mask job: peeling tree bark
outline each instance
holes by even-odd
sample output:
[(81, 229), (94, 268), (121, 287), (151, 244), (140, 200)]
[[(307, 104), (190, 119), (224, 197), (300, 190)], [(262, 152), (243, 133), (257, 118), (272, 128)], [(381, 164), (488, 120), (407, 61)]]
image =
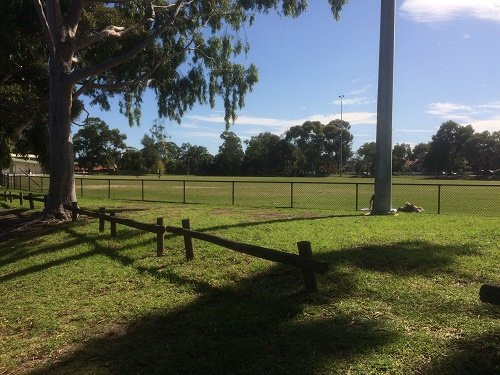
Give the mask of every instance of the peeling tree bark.
[(64, 209), (63, 205), (69, 205), (76, 200), (74, 180), (74, 157), (71, 130), (71, 118), (72, 96), (73, 85), (65, 80), (65, 73), (64, 64), (56, 53), (56, 58), (50, 64), (50, 68), (49, 121), (50, 153), (50, 182), (48, 199), (45, 211), (46, 214), (62, 219), (70, 219)]

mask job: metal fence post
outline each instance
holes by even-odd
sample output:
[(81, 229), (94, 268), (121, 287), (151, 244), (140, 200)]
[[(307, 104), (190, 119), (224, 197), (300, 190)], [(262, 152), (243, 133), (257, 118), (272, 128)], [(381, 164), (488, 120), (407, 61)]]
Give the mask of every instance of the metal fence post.
[(359, 207), (359, 185), (357, 182), (355, 185), (355, 210), (358, 211)]
[(111, 197), (111, 179), (108, 179), (108, 199), (112, 198)]
[(185, 205), (186, 201), (186, 180), (183, 180), (183, 202)]
[(436, 213), (441, 214), (441, 184), (439, 184), (438, 187), (438, 212)]
[(232, 181), (232, 205), (236, 204), (235, 203), (235, 181)]
[(44, 189), (43, 188), (43, 176), (41, 176), (40, 179), (41, 182), (40, 187), (42, 193)]
[(14, 173), (13, 178), (13, 187), (15, 191), (16, 189), (16, 176)]
[(28, 176), (28, 191), (31, 191), (31, 178), (32, 177)]
[(81, 197), (85, 196), (84, 195), (83, 186), (83, 178), (80, 178), (80, 183)]
[(144, 200), (144, 179), (141, 179), (141, 198), (143, 202)]
[(294, 184), (292, 181), (290, 184), (290, 207), (293, 208), (294, 206), (294, 200), (293, 202), (294, 196)]

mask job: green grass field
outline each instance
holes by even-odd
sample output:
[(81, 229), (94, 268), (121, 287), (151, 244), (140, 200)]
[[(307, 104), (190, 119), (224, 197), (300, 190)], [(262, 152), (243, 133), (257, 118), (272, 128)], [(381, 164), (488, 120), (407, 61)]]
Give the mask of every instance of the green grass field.
[(120, 215), (151, 223), (163, 215), (166, 224), (179, 226), (181, 218), (190, 217), (193, 228), (233, 239), (296, 253), (296, 241), (312, 241), (314, 257), (330, 263), (330, 272), (318, 278), (319, 294), (307, 295), (302, 292), (302, 279), (298, 270), (233, 252), (195, 240), (195, 260), (185, 262), (182, 238), (166, 236), (164, 257), (156, 258), (154, 235), (118, 226), (118, 238), (110, 239), (109, 232), (97, 234), (97, 220), (84, 220), (16, 235), (0, 244), (0, 373), (69, 374), (337, 374), (498, 374), (499, 368), (500, 332), (500, 308), (482, 304), (478, 300), (478, 289), (482, 283), (500, 283), (499, 265), (500, 218), (462, 215), (401, 214), (394, 217), (364, 216), (351, 211), (232, 207), (225, 205), (190, 205), (80, 198), (80, 206), (96, 208), (100, 206), (140, 210), (124, 211)]
[[(233, 181), (238, 181), (234, 183), (234, 204), (239, 206), (256, 207), (281, 207), (316, 208), (338, 210), (351, 210), (360, 209), (369, 207), (370, 198), (373, 193), (373, 179), (343, 177), (313, 178), (237, 177), (162, 176), (161, 180), (154, 176), (137, 177), (125, 176), (101, 176), (80, 177), (76, 178), (76, 189), (78, 197), (142, 200), (169, 202), (178, 202), (229, 205), (233, 204)], [(496, 181), (479, 181), (430, 179), (421, 177), (394, 177), (393, 182), (393, 206), (397, 208), (408, 202), (421, 206), (429, 213), (437, 213), (439, 209), (442, 214), (470, 214), (495, 216), (500, 214), (500, 183)], [(30, 182), (27, 177), (21, 177), (16, 184), (26, 190), (47, 193), (50, 179), (37, 177)]]

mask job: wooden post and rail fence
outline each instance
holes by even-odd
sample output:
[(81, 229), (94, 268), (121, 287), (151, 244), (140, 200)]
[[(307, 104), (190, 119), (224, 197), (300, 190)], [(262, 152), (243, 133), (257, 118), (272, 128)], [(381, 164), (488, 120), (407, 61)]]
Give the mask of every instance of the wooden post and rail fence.
[[(164, 255), (164, 233), (170, 233), (176, 235), (183, 236), (184, 240), (185, 256), (188, 261), (194, 259), (194, 248), (193, 239), (199, 240), (210, 243), (241, 253), (282, 264), (289, 265), (300, 269), (303, 276), (305, 288), (307, 292), (317, 291), (316, 273), (325, 273), (330, 268), (326, 262), (316, 260), (312, 258), (312, 250), (310, 242), (306, 241), (297, 242), (298, 254), (294, 254), (260, 246), (235, 241), (211, 234), (191, 229), (191, 224), (189, 219), (182, 220), (181, 227), (165, 226), (163, 217), (158, 217), (155, 224), (139, 222), (128, 218), (118, 217), (116, 210), (110, 210), (107, 215), (105, 207), (100, 207), (98, 212), (78, 207), (77, 203), (73, 202), (70, 206), (64, 207), (71, 212), (72, 221), (76, 221), (79, 215), (85, 215), (99, 220), (99, 232), (103, 233), (105, 229), (105, 221), (110, 222), (110, 233), (112, 238), (117, 237), (117, 224), (155, 234), (157, 246), (156, 253), (158, 257)], [(22, 206), (24, 197), (22, 193), (13, 194), (4, 190), (4, 201), (18, 199)], [(44, 202), (46, 197), (36, 197), (31, 193), (27, 196), (30, 203), (30, 209), (34, 209), (34, 202)]]

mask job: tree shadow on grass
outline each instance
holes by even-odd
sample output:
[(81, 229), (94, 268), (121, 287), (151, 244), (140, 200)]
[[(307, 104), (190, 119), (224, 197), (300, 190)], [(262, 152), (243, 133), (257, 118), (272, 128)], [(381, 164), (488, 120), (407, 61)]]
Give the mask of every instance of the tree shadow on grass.
[[(104, 238), (101, 236), (96, 236), (81, 234), (67, 226), (64, 229), (60, 227), (57, 229), (63, 229), (66, 233), (71, 235), (74, 239), (60, 243), (56, 245), (52, 244), (41, 248), (35, 251), (30, 251), (27, 245), (21, 246), (11, 246), (8, 248), (1, 249), (0, 267), (11, 264), (21, 260), (42, 255), (46, 255), (87, 243), (91, 243), (93, 246), (92, 250), (68, 255), (46, 262), (27, 267), (7, 274), (0, 275), (0, 283), (8, 281), (15, 278), (46, 270), (50, 268), (60, 266), (73, 261), (89, 258), (98, 255), (105, 255), (111, 259), (120, 261), (124, 267), (136, 261), (130, 258), (121, 256), (118, 251), (125, 249), (121, 246), (110, 250), (106, 245), (101, 244), (98, 240)], [(138, 235), (137, 231), (128, 231), (120, 236), (122, 241)], [(135, 244), (136, 247), (151, 242), (153, 245), (154, 239), (145, 239)]]
[(364, 246), (318, 254), (318, 258), (335, 265), (348, 264), (364, 269), (374, 271), (402, 275), (428, 275), (445, 271), (453, 265), (457, 257), (469, 255), (475, 255), (479, 254), (479, 249), (474, 246), (461, 244), (451, 245), (440, 245), (425, 241), (413, 241), (404, 241), (388, 244)]
[(426, 368), (422, 369), (421, 373), (432, 375), (450, 374), (457, 375), (479, 374), (484, 375), (496, 375), (500, 373), (500, 329), (495, 332), (486, 333), (477, 337), (460, 339), (452, 342), (450, 351), (444, 354), (441, 358), (431, 362)]
[[(440, 272), (453, 263), (455, 257), (476, 253), (475, 248), (458, 246), (439, 246), (421, 241), (408, 241), (389, 245), (364, 247), (330, 252), (319, 256), (331, 264), (332, 270), (322, 279), (319, 294), (308, 296), (297, 291), (302, 287), (299, 272), (291, 267), (274, 266), (270, 270), (247, 279), (242, 279), (232, 286), (217, 288), (203, 282), (192, 280), (160, 267), (137, 267), (142, 272), (147, 272), (176, 285), (188, 285), (194, 290), (204, 294), (190, 304), (174, 309), (145, 316), (124, 327), (88, 341), (58, 361), (33, 373), (40, 374), (76, 373), (149, 374), (161, 373), (176, 374), (264, 373), (301, 374), (346, 371), (335, 366), (338, 360), (348, 361), (371, 352), (397, 339), (397, 334), (388, 330), (384, 321), (373, 318), (368, 320), (361, 316), (348, 316), (336, 310), (332, 303), (348, 296), (356, 289), (352, 273), (338, 271), (339, 265), (350, 264), (365, 269), (402, 275)], [(304, 316), (305, 305), (329, 303), (329, 313), (313, 317)]]
[[(352, 324), (352, 317), (341, 314), (335, 314), (313, 318), (303, 316), (304, 307), (312, 298), (296, 292), (298, 275), (290, 276), (290, 269), (276, 266), (269, 271), (241, 281), (236, 285), (223, 288), (207, 287), (203, 295), (191, 303), (176, 309), (146, 316), (115, 332), (109, 332), (87, 342), (75, 351), (53, 364), (34, 372), (38, 374), (81, 373), (142, 374), (258, 374), (263, 373), (304, 374), (316, 372), (324, 366), (335, 366), (335, 359), (352, 357), (366, 353), (393, 340), (394, 334), (382, 329), (379, 321), (373, 320)], [(182, 283), (186, 281), (181, 276), (174, 280), (167, 276), (170, 281)]]
[[(90, 242), (95, 249), (87, 253), (76, 255), (80, 257), (102, 254), (126, 266), (130, 266), (176, 285), (186, 286), (203, 295), (191, 303), (171, 310), (152, 313), (115, 330), (89, 340), (56, 362), (34, 372), (43, 374), (72, 373), (150, 374), (155, 373), (181, 374), (264, 373), (302, 374), (346, 370), (335, 367), (338, 359), (346, 360), (367, 354), (395, 340), (398, 334), (386, 330), (385, 322), (376, 318), (370, 320), (336, 311), (333, 302), (349, 296), (357, 286), (352, 273), (340, 271), (342, 265), (353, 265), (362, 269), (405, 275), (427, 275), (440, 272), (454, 264), (455, 257), (477, 254), (477, 249), (471, 246), (455, 245), (440, 246), (423, 241), (407, 241), (384, 245), (359, 247), (314, 254), (315, 258), (326, 260), (333, 269), (320, 280), (320, 293), (314, 296), (306, 296), (297, 292), (301, 286), (300, 274), (295, 268), (275, 266), (250, 278), (238, 280), (235, 285), (219, 288), (198, 280), (192, 280), (165, 268), (133, 265), (136, 259), (119, 253), (120, 247), (112, 250), (103, 247), (96, 236), (83, 235), (68, 227), (66, 232), (82, 242)], [(306, 305), (329, 303), (329, 312), (316, 317), (304, 316)], [(73, 260), (71, 256), (57, 261), (57, 264), (42, 265), (42, 269)], [(129, 235), (137, 235), (136, 230), (118, 234), (120, 240)]]

